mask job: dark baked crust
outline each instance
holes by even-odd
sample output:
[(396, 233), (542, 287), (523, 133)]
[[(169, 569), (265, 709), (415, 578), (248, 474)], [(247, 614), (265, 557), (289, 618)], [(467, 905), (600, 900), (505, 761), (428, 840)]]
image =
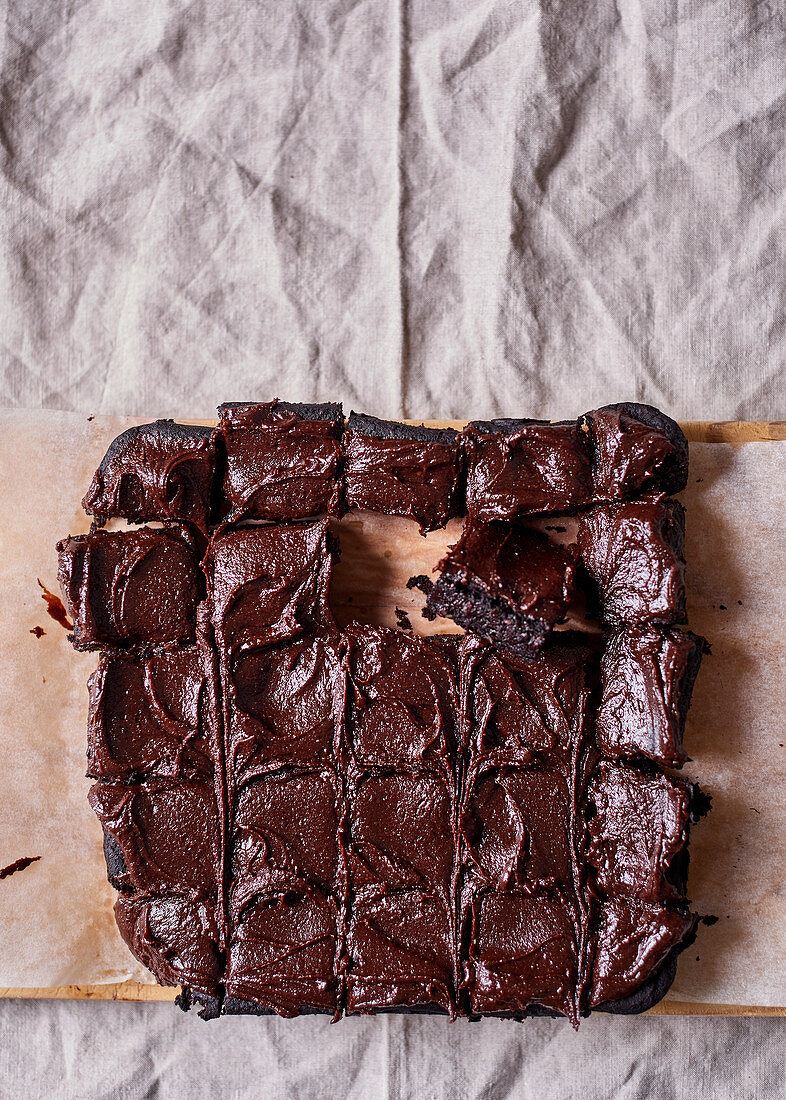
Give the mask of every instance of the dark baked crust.
[(440, 429), (419, 425), (406, 424), (401, 422), (380, 419), (372, 416), (351, 411), (345, 430), (349, 432), (356, 432), (372, 438), (410, 440), (427, 443), (439, 443), (454, 445), (458, 443), (460, 436), (459, 432), (452, 428)]
[[(622, 402), (605, 406), (584, 415), (579, 421), (587, 434), (590, 448), (594, 453), (592, 423), (598, 414), (611, 413), (616, 414), (618, 419), (627, 417), (652, 430), (648, 441), (649, 461), (645, 463), (640, 460), (638, 475), (622, 495), (631, 495), (638, 492), (659, 491), (671, 496), (683, 491), (687, 484), (689, 468), (688, 442), (678, 423), (653, 406), (634, 402)], [(596, 500), (610, 499), (604, 485), (601, 489), (596, 485)], [(658, 436), (666, 441), (670, 447), (665, 454), (660, 454), (658, 448)]]

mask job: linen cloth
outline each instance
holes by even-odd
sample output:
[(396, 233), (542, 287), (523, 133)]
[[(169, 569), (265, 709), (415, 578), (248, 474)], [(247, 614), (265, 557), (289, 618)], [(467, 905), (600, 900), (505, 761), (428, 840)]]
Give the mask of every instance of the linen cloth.
[[(277, 0), (276, 4), (237, 0), (7, 0), (0, 23), (0, 401), (7, 406), (201, 417), (229, 399), (343, 400), (346, 406), (386, 417), (571, 416), (612, 399), (642, 399), (690, 419), (785, 417), (786, 26), (781, 5), (738, 0)], [(784, 1020), (589, 1019), (575, 1036), (562, 1021), (460, 1023), (392, 1017), (327, 1025), (323, 1020), (221, 1020), (208, 1026), (165, 1005), (0, 1002), (0, 1094), (35, 1096), (197, 1096), (706, 1097), (783, 1095)]]

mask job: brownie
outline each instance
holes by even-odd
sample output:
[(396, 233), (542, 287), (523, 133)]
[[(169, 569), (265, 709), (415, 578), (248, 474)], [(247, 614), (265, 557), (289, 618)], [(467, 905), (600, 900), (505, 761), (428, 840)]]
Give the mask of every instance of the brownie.
[(679, 856), (687, 849), (691, 816), (691, 792), (687, 784), (660, 774), (647, 775), (631, 767), (601, 762), (591, 780), (587, 794), (589, 808), (587, 862), (594, 869), (598, 888), (608, 895), (632, 897), (650, 903), (680, 899), (684, 893)]
[(672, 625), (686, 622), (684, 539), (685, 513), (680, 502), (657, 496), (633, 501), (594, 506), (580, 515), (577, 538), (581, 561), (592, 582), (602, 623), (612, 627), (653, 623)]
[(619, 403), (591, 411), (580, 419), (580, 428), (586, 435), (592, 462), (593, 498), (598, 501), (612, 501), (647, 492), (660, 492), (670, 495), (681, 492), (686, 487), (688, 476), (688, 443), (678, 424), (652, 406), (635, 403)]
[(88, 683), (90, 702), (88, 721), (88, 775), (95, 778), (115, 778), (129, 780), (139, 776), (184, 777), (210, 773), (213, 765), (211, 736), (215, 723), (201, 651), (195, 645), (144, 658), (128, 655), (102, 656)]
[(285, 521), (317, 517), (336, 510), (339, 500), (340, 442), (343, 426), (343, 412), (340, 404), (299, 404), (275, 400), (267, 403), (230, 403), (219, 406), (219, 425), (215, 437), (225, 464), (223, 491), (228, 510), (225, 519), (232, 522), (245, 518)]
[(500, 1015), (522, 1018), (534, 1008), (549, 1009), (566, 1016), (577, 1026), (581, 1010), (578, 987), (580, 956), (573, 916), (569, 907), (559, 897), (540, 893), (502, 892), (482, 891), (472, 902), (467, 921), (467, 947), (463, 986), (471, 1015)]
[(500, 654), (487, 643), (467, 638), (462, 647), (463, 742), (470, 752), (473, 765), (519, 766), (558, 759), (570, 760), (584, 736), (588, 702), (590, 672), (596, 661), (585, 636), (564, 632), (550, 642), (534, 660), (526, 661)]
[(601, 662), (602, 695), (596, 718), (596, 735), (599, 748), (605, 755), (628, 758), (645, 757), (666, 767), (680, 768), (687, 758), (682, 746), (683, 731), (695, 680), (707, 645), (706, 640), (690, 632), (666, 628), (634, 627), (617, 631), (608, 638)]
[(592, 501), (592, 480), (590, 460), (583, 436), (576, 422), (552, 423), (527, 420), (501, 419), (471, 422), (464, 430), (463, 439), (467, 464), (466, 502), (469, 518), (477, 521), (510, 520), (537, 513), (570, 512)]
[(118, 881), (121, 888), (140, 893), (176, 894), (214, 897), (220, 874), (220, 831), (213, 786), (196, 780), (152, 779), (141, 783), (98, 782), (90, 789), (89, 800), (105, 831), (111, 835), (120, 850), (124, 872)]
[(152, 423), (129, 428), (113, 440), (100, 464), (82, 504), (86, 512), (105, 522), (108, 518), (121, 517), (136, 523), (154, 520), (189, 522), (206, 534), (210, 520), (215, 457), (210, 427), (178, 424), (171, 420), (158, 420)]
[[(645, 902), (629, 897), (614, 897), (606, 900), (601, 906), (596, 937), (589, 1003), (592, 1008), (620, 1011), (620, 1002), (640, 990), (649, 975), (656, 973), (684, 947), (692, 941), (698, 919), (683, 906), (670, 907)], [(627, 1007), (626, 1011), (644, 1011), (654, 1003), (651, 998), (643, 1003)]]
[(552, 543), (543, 533), (520, 526), (503, 523), (476, 524), (468, 523), (460, 540), (440, 563), (438, 580), (428, 591), (424, 614), (429, 619), (441, 616), (451, 618), (459, 625), (493, 642), (502, 649), (522, 658), (533, 657), (542, 646), (555, 624), (564, 621), (574, 593), (574, 560), (570, 550)]
[(197, 605), (203, 593), (203, 578), (193, 541), (186, 530), (141, 528), (133, 531), (111, 532), (99, 531), (62, 540), (57, 545), (59, 559), (58, 578), (68, 612), (74, 624), (73, 645), (79, 650), (91, 650), (103, 647), (161, 646), (194, 641)]
[(120, 894), (114, 908), (119, 931), (134, 956), (152, 972), (159, 984), (166, 986), (182, 985), (209, 996), (218, 996), (223, 967), (218, 945), (219, 933), (213, 906), (204, 900), (185, 897), (167, 896), (162, 897)]
[(460, 505), (459, 492), (461, 470), (459, 433), (449, 429), (434, 429), (381, 420), (352, 412), (342, 440), (345, 501), (349, 507), (412, 518), (419, 524), (422, 533), (444, 526)]

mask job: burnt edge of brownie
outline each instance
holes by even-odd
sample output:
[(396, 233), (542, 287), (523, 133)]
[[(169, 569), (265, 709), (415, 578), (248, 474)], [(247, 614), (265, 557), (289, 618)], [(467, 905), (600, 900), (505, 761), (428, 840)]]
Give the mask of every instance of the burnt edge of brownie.
[(181, 991), (174, 999), (174, 1004), (184, 1012), (188, 1012), (196, 1005), (201, 1006), (198, 1015), (204, 1020), (211, 1020), (219, 1018), (222, 1013), (222, 1003), (220, 998), (195, 991), (190, 986), (183, 986)]
[(458, 443), (461, 434), (456, 430), (449, 428), (430, 428), (423, 425), (412, 425), (394, 421), (383, 420), (372, 416), (351, 411), (345, 430), (349, 432), (353, 431), (371, 438), (393, 440), (406, 440), (454, 445)]
[[(647, 404), (632, 402), (620, 402), (599, 407), (596, 412), (612, 411), (626, 415), (653, 429), (663, 433), (675, 449), (673, 454), (664, 461), (653, 481), (664, 492), (669, 495), (681, 492), (687, 485), (689, 469), (689, 450), (688, 441), (678, 423), (655, 407)], [(578, 421), (583, 424), (588, 413)]]
[[(274, 404), (274, 408), (278, 408), (303, 420), (334, 422), (343, 426), (343, 409), (341, 403), (305, 403), (289, 402), (277, 400)], [(224, 402), (216, 408), (220, 419), (224, 419), (224, 410), (240, 408), (250, 408), (265, 402), (249, 401)]]
[(569, 421), (551, 422), (553, 421), (527, 418), (498, 418), (487, 420), (475, 420), (468, 422), (464, 429), (465, 432), (469, 430), (480, 433), (492, 435), (512, 435), (530, 426), (536, 425), (547, 426), (565, 426), (574, 422)]
[(125, 430), (113, 439), (108, 448), (98, 467), (98, 474), (104, 474), (108, 466), (122, 451), (127, 443), (141, 435), (160, 435), (183, 441), (195, 439), (209, 440), (213, 429), (207, 426), (182, 424), (171, 419), (159, 419), (145, 424), (133, 426)]
[(125, 893), (129, 891), (127, 866), (121, 849), (114, 837), (104, 827), (103, 832), (103, 852), (106, 866), (107, 880), (118, 892)]

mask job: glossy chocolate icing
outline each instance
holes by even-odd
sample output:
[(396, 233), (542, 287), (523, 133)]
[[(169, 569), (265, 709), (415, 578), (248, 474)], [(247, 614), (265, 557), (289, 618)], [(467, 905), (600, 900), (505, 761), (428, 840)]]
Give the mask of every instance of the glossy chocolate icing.
[[(563, 632), (549, 638), (534, 660), (513, 656), (473, 636), (432, 638), (354, 623), (340, 633), (328, 605), (333, 545), (325, 522), (214, 530), (204, 563), (208, 598), (191, 538), (175, 529), (92, 535), (60, 543), (62, 580), (79, 648), (130, 648), (131, 652), (104, 656), (91, 681), (89, 768), (99, 781), (89, 795), (105, 831), (110, 878), (120, 888), (116, 918), (129, 947), (164, 983), (185, 983), (217, 1015), (220, 1011), (357, 1013), (396, 1010), (498, 1015), (565, 1014), (576, 1024), (589, 1005), (640, 1012), (664, 991), (676, 952), (690, 940), (696, 922), (682, 899), (692, 792), (688, 785), (600, 758), (593, 738), (600, 641)], [(672, 490), (680, 445), (668, 428), (626, 406), (616, 420), (603, 409), (577, 425), (479, 424), (464, 436), (475, 464), (477, 500), (525, 514), (537, 498), (543, 511), (578, 507), (580, 494), (626, 495), (634, 483)], [(232, 520), (265, 506), (299, 516), (335, 508), (340, 408), (272, 405), (221, 407), (229, 487), (250, 451), (261, 490), (230, 498)], [(643, 627), (612, 636), (606, 650), (598, 738), (603, 754), (665, 754), (684, 720), (699, 640), (683, 653), (686, 635)], [(608, 507), (599, 556), (584, 555), (603, 596), (606, 621), (675, 591), (682, 553), (679, 505), (653, 498)], [(571, 560), (560, 550), (545, 569), (539, 536), (512, 553), (517, 540), (503, 525), (473, 532), (454, 558), (499, 600), (501, 590), (549, 625), (563, 616)], [(442, 439), (357, 418), (363, 440), (454, 447), (454, 438)], [(650, 725), (642, 732), (619, 681), (654, 683), (654, 670), (662, 678)], [(383, 492), (375, 506), (395, 513), (402, 499), (425, 527), (437, 515), (412, 478), (412, 497)], [(603, 510), (594, 508), (579, 523), (586, 533)], [(293, 480), (274, 476), (278, 458)], [(635, 601), (642, 574), (651, 586)]]
[(439, 578), (428, 593), (424, 614), (428, 619), (444, 615), (519, 657), (532, 657), (542, 646), (555, 624), (564, 621), (574, 593), (574, 561), (570, 549), (551, 543), (545, 534), (519, 526), (501, 523), (479, 524), (469, 522), (459, 541), (439, 564)]
[(678, 493), (686, 487), (688, 472), (688, 443), (678, 425), (652, 406), (632, 403), (622, 403), (603, 407), (586, 414), (580, 421), (581, 428), (586, 433), (592, 460), (593, 497), (598, 501), (612, 501), (655, 490), (668, 494)]
[(460, 471), (459, 433), (448, 429), (431, 429), (382, 421), (352, 412), (343, 439), (345, 501), (348, 506), (387, 514), (409, 517), (417, 521), (423, 533), (444, 526), (456, 510)]
[(159, 420), (152, 423), (129, 428), (115, 439), (108, 449), (82, 502), (85, 511), (100, 520), (121, 516), (133, 522), (156, 520), (188, 521), (206, 534), (210, 520), (212, 487), (215, 462), (210, 428), (177, 424), (170, 420)]
[(593, 500), (590, 461), (581, 432), (575, 422), (552, 423), (518, 420), (496, 420), (488, 422), (472, 422), (464, 429), (463, 437), (467, 460), (467, 479), (466, 498), (468, 515), (475, 521), (509, 520), (532, 514), (568, 512)]
[(203, 591), (203, 579), (193, 542), (185, 530), (143, 528), (135, 531), (109, 532), (97, 531), (85, 536), (70, 537), (57, 544), (59, 559), (58, 578), (67, 608), (74, 624), (74, 648), (88, 650), (101, 647), (158, 646), (193, 641), (197, 606)]
[(687, 758), (682, 746), (683, 731), (694, 683), (706, 644), (704, 639), (689, 632), (671, 629), (632, 628), (616, 632), (609, 637), (601, 662), (602, 695), (596, 719), (596, 735), (599, 748), (605, 755), (632, 758), (645, 757), (667, 767), (680, 768)]
[(144, 658), (124, 654), (112, 657), (102, 656), (88, 683), (90, 702), (88, 721), (88, 775), (95, 778), (115, 778), (129, 780), (139, 776), (186, 777), (196, 773), (209, 774), (212, 770), (210, 734), (216, 720), (208, 710), (210, 704), (207, 680), (201, 652), (195, 645)]
[(342, 407), (336, 404), (308, 405), (273, 401), (266, 403), (233, 403), (221, 405), (216, 439), (225, 459), (223, 490), (229, 509), (227, 519), (234, 522), (242, 518), (267, 519), (281, 521), (310, 518), (336, 510), (339, 500), (340, 439), (343, 427)]
[(581, 560), (596, 589), (601, 620), (610, 627), (650, 623), (677, 624), (686, 622), (684, 540), (685, 510), (679, 502), (661, 497), (649, 497), (639, 500), (593, 507), (580, 515), (578, 529), (578, 543)]

